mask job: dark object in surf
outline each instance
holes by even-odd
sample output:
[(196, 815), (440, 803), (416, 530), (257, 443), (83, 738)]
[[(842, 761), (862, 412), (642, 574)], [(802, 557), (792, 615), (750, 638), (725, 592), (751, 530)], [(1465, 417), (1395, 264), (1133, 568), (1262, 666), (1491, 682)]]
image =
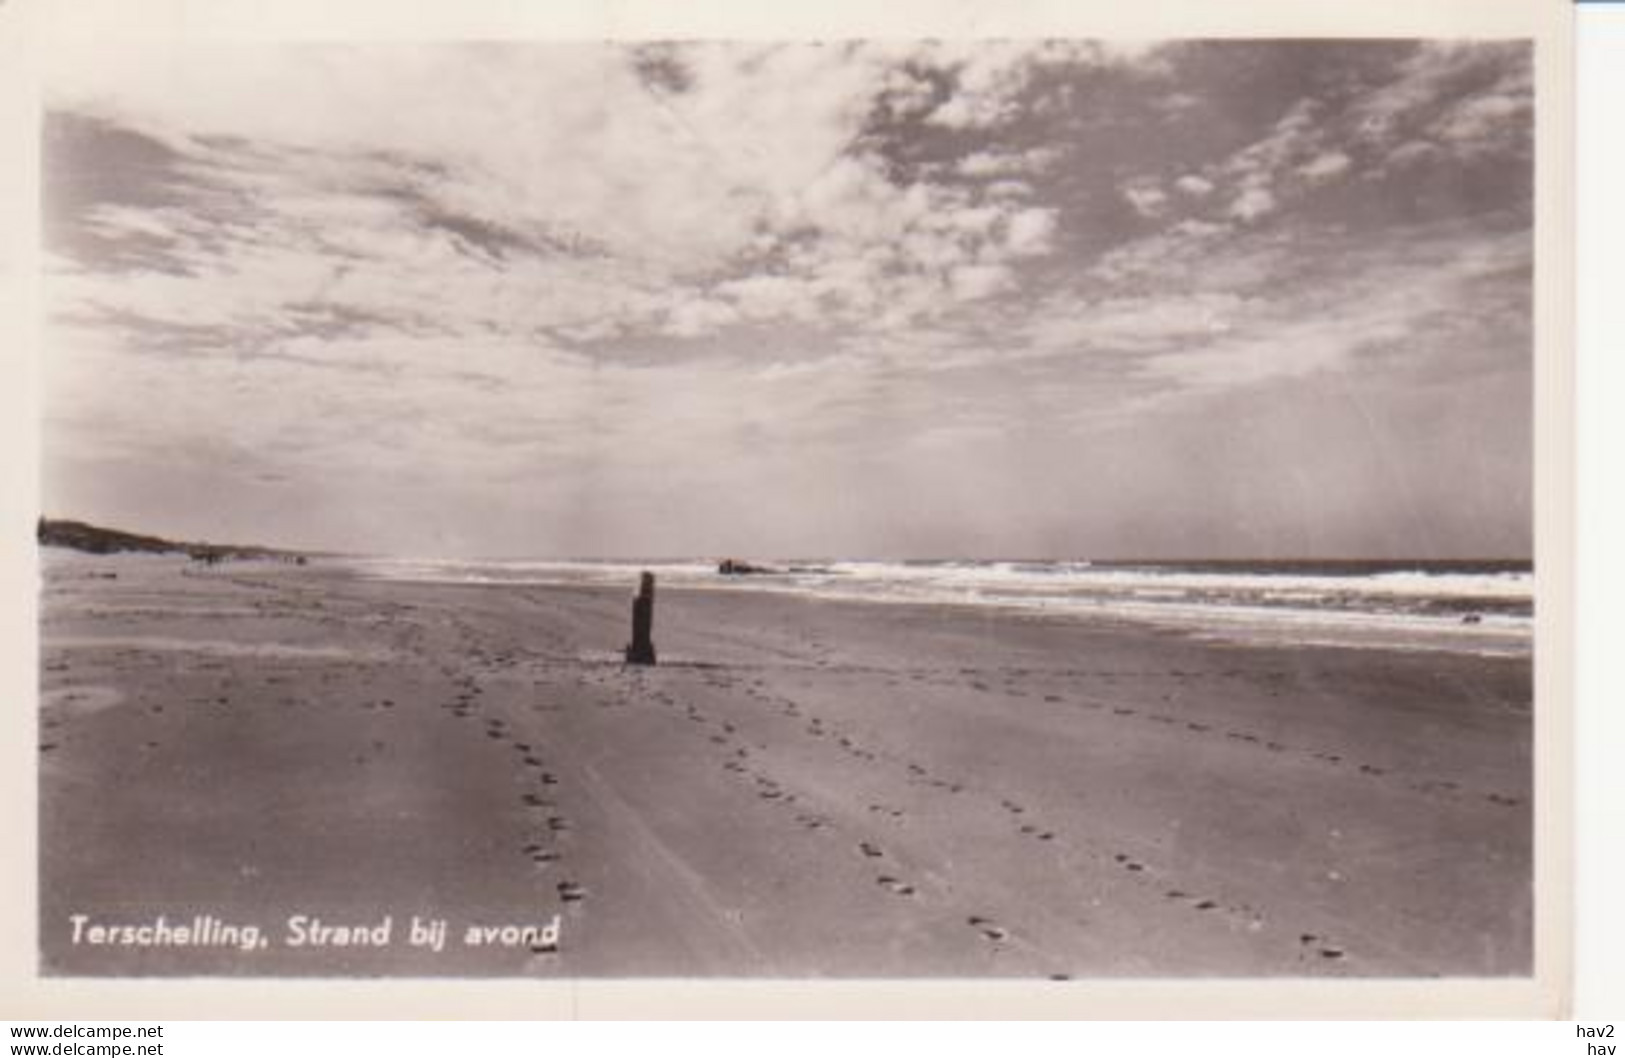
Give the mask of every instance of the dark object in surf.
[(768, 574), (777, 572), (767, 567), (759, 566), (740, 560), (728, 558), (719, 562), (718, 573), (722, 575), (743, 575)]
[(1482, 615), (1475, 613), (1468, 613), (1462, 619), (1462, 624), (1474, 625), (1482, 623)]
[(646, 665), (656, 665), (656, 653), (652, 638), (652, 622), (654, 599), (654, 577), (652, 573), (642, 572), (639, 591), (633, 600), (632, 619), (632, 639), (625, 649), (625, 660), (627, 664)]

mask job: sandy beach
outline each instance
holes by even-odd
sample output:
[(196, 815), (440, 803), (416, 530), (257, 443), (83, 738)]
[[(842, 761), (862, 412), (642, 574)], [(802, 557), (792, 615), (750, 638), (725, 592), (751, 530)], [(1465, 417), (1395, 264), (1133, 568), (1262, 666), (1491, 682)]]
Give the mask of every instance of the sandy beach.
[(655, 619), (658, 667), (623, 667), (631, 588), (414, 584), (365, 580), (326, 566), (244, 562), (208, 568), (171, 557), (93, 557), (50, 550), (44, 560), (40, 727), (41, 971), (52, 975), (952, 977), (1523, 976), (1532, 971), (1531, 659), (1461, 653), (1243, 644), (1142, 625), (958, 607), (826, 601), (760, 592), (661, 589)]

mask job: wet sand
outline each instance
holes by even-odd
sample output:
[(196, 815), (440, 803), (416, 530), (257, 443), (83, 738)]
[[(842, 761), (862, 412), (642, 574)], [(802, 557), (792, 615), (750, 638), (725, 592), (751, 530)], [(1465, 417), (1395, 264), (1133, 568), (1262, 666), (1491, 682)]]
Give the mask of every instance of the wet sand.
[[(631, 589), (411, 585), (361, 581), (330, 570), (245, 562), (205, 568), (166, 558), (49, 554), (45, 564), (40, 725), (41, 971), (53, 975), (955, 977), (1523, 976), (1532, 971), (1530, 660), (1230, 643), (1149, 627), (931, 606), (836, 603), (754, 592), (661, 590), (655, 613), (658, 668), (622, 667)], [(261, 930), (264, 945), (135, 942), (162, 915), (168, 932), (199, 917)], [(292, 944), (294, 919), (388, 930), (387, 944)], [(412, 919), (448, 924), (443, 949), (410, 943)]]

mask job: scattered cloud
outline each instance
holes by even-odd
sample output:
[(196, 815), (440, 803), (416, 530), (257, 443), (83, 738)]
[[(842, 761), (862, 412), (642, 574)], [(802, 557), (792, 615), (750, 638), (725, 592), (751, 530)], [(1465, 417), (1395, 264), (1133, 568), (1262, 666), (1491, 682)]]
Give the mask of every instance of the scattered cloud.
[(1254, 186), (1245, 188), (1233, 201), (1229, 209), (1229, 215), (1241, 221), (1254, 221), (1275, 211), (1277, 207), (1277, 201), (1273, 193), (1266, 188)]
[(1429, 42), (1422, 44), (1400, 64), (1395, 76), (1360, 99), (1351, 109), (1353, 142), (1387, 154), (1389, 162), (1403, 164), (1435, 149), (1458, 164), (1494, 155), (1527, 160), (1532, 148), (1533, 68), (1525, 45), (1514, 43), (1493, 44)]
[(1058, 225), (1058, 212), (1052, 209), (1030, 208), (1006, 216), (1004, 248), (1013, 256), (1022, 257), (1042, 255), (1050, 251), (1053, 237)]
[(1156, 180), (1148, 178), (1140, 178), (1124, 185), (1121, 192), (1138, 214), (1147, 218), (1161, 217), (1166, 211), (1169, 197)]
[(969, 154), (959, 160), (955, 168), (960, 175), (971, 177), (1016, 176), (1044, 171), (1055, 163), (1057, 155), (1056, 150), (1036, 147), (1019, 153), (978, 151)]
[(1339, 175), (1348, 170), (1351, 164), (1349, 156), (1340, 151), (1332, 150), (1317, 155), (1298, 169), (1298, 173), (1312, 181), (1328, 179)]

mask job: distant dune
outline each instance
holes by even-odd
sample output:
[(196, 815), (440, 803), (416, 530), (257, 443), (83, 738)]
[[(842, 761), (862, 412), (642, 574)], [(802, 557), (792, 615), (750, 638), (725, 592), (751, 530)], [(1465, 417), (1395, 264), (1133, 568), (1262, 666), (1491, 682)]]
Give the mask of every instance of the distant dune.
[(290, 560), (302, 557), (300, 553), (254, 545), (226, 545), (203, 542), (176, 541), (97, 526), (78, 521), (43, 518), (38, 521), (37, 538), (41, 546), (63, 547), (95, 554), (111, 554), (123, 552), (161, 553), (183, 553), (200, 560), (217, 560), (229, 558), (275, 558)]

